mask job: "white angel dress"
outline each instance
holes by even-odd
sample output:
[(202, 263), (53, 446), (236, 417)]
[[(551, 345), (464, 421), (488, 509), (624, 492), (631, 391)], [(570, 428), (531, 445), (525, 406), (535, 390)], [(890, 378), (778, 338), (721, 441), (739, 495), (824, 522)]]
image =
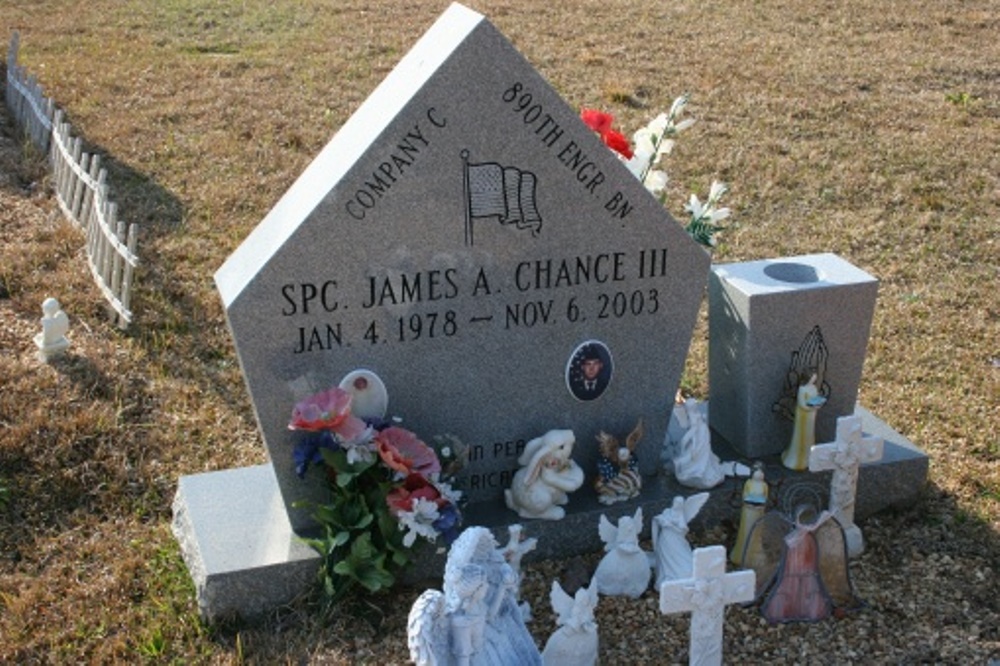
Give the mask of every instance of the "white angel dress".
[(687, 498), (676, 496), (671, 505), (653, 519), (651, 528), (656, 575), (655, 585), (658, 590), (664, 581), (691, 578), (693, 571), (693, 550), (687, 539), (688, 525), (708, 500), (710, 493), (704, 492)]

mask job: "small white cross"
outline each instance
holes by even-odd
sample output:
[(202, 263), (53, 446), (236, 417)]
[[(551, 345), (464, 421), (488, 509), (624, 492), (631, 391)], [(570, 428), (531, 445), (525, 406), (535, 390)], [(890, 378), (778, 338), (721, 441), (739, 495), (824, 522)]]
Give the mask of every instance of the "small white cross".
[(660, 588), (660, 611), (664, 614), (683, 612), (692, 612), (689, 651), (689, 665), (718, 666), (722, 664), (722, 643), (725, 605), (753, 600), (755, 593), (755, 572), (751, 570), (726, 573), (726, 549), (722, 544), (696, 549), (693, 554), (693, 566), (692, 577), (688, 579), (665, 581)]
[(883, 455), (884, 441), (880, 438), (863, 436), (861, 415), (840, 416), (837, 421), (836, 438), (834, 442), (811, 446), (808, 469), (813, 472), (833, 470), (829, 507), (845, 530), (849, 557), (856, 557), (864, 551), (864, 543), (860, 528), (854, 522), (856, 488), (860, 464), (880, 461)]

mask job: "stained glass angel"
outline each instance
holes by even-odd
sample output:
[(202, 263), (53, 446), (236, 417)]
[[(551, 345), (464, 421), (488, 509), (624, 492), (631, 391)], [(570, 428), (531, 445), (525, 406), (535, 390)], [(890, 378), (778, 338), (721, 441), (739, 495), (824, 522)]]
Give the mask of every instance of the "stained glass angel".
[(768, 513), (755, 524), (749, 536), (743, 558), (743, 566), (756, 572), (756, 599), (765, 618), (772, 623), (799, 621), (817, 621), (839, 613), (860, 608), (863, 604), (856, 594), (850, 577), (846, 544), (843, 528), (831, 512), (825, 511), (817, 516), (813, 507), (799, 507), (793, 520), (779, 512)]

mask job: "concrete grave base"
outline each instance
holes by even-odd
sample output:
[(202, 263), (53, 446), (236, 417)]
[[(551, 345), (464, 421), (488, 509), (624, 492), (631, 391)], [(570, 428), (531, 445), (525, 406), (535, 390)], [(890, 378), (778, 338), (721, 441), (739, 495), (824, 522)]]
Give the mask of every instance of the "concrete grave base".
[(209, 621), (235, 616), (254, 617), (287, 603), (306, 591), (316, 578), (320, 557), (292, 531), (272, 467), (265, 464), (181, 477), (173, 505), (172, 530), (180, 545), (183, 557), (195, 585), (197, 602), (202, 617)]
[[(313, 584), (320, 557), (292, 532), (271, 465), (264, 465), (181, 477), (175, 501), (173, 529), (196, 587), (198, 604), (203, 617), (208, 621), (236, 615), (246, 618), (258, 616), (303, 594)], [(521, 519), (499, 502), (469, 505), (464, 512), (464, 524), (490, 527), (501, 545), (508, 541), (507, 525), (522, 523), (525, 538), (538, 537), (538, 547), (526, 556), (526, 561), (570, 557), (600, 550), (597, 525), (602, 513), (614, 522), (622, 515), (631, 515), (641, 505), (645, 524), (644, 537), (648, 538), (650, 519), (670, 505), (676, 495), (689, 495), (699, 491), (679, 485), (671, 475), (661, 474), (645, 478), (643, 490), (639, 498), (610, 506), (601, 506), (589, 484), (570, 497), (566, 518), (558, 522)], [(928, 457), (911, 442), (860, 405), (864, 434), (884, 438), (884, 458), (879, 462), (860, 466), (855, 517), (859, 521), (883, 509), (915, 502), (927, 479)], [(772, 498), (808, 497), (827, 502), (831, 473), (792, 472), (783, 468), (777, 456), (765, 459), (767, 480), (772, 486)], [(737, 523), (743, 479), (729, 479), (710, 491), (710, 499), (690, 526), (696, 531), (729, 520)], [(426, 543), (407, 579), (409, 583), (441, 577), (446, 553)], [(753, 462), (739, 456), (723, 441), (712, 444), (721, 459)]]

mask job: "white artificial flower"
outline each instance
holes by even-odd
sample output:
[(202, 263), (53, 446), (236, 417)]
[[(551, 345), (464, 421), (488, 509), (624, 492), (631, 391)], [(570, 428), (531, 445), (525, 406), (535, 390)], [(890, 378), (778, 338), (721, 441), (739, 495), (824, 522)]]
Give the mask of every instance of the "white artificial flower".
[(717, 203), (722, 196), (729, 190), (726, 184), (718, 181), (713, 181), (710, 190), (708, 200)]
[(432, 525), (440, 516), (435, 502), (421, 498), (414, 499), (412, 511), (402, 511), (398, 513), (398, 520), (400, 529), (406, 529), (407, 533), (403, 539), (404, 546), (410, 549), (418, 536), (422, 536), (432, 542), (436, 540), (437, 532)]
[(649, 155), (635, 151), (632, 158), (624, 162), (629, 171), (638, 179), (643, 177), (643, 172), (649, 167)]
[(374, 452), (373, 437), (374, 439), (374, 429), (369, 425), (364, 431), (353, 439), (342, 442), (341, 446), (345, 450), (348, 464), (354, 464), (357, 462), (367, 463), (373, 460)]
[(435, 480), (434, 485), (441, 495), (443, 497), (447, 499), (453, 504), (457, 505), (462, 497), (462, 491), (452, 488), (451, 484), (446, 482), (436, 481)]
[(651, 192), (655, 196), (659, 197), (667, 186), (668, 182), (668, 176), (666, 172), (661, 170), (650, 170), (647, 174), (643, 183), (647, 190)]
[(702, 203), (699, 199), (696, 194), (692, 193), (688, 202), (683, 208), (691, 214), (692, 218), (697, 220), (702, 218), (704, 215), (704, 207)]

